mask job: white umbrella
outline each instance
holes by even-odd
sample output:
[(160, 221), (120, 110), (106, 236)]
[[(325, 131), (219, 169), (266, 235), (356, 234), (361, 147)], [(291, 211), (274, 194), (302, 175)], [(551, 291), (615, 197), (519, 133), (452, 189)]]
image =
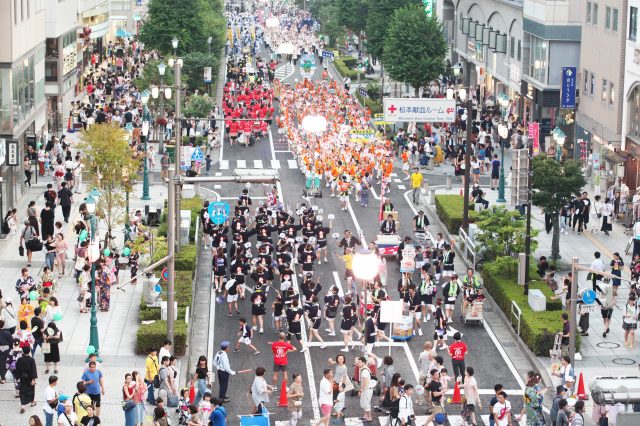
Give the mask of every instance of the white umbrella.
[(283, 43), (278, 46), (277, 51), (278, 54), (284, 54), (288, 55), (294, 53), (295, 48), (293, 44), (286, 42), (288, 43)]

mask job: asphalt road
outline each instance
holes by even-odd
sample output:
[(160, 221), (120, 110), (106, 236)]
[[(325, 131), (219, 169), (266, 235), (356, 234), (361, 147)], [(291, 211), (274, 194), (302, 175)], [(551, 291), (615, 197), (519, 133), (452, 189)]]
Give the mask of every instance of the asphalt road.
[[(275, 127), (269, 136), (250, 147), (237, 146), (231, 147), (226, 143), (221, 151), (218, 166), (213, 172), (228, 176), (236, 168), (279, 167), (280, 182), (278, 188), (280, 198), (294, 210), (297, 203), (307, 202), (301, 198), (304, 185), (304, 176), (298, 168), (293, 168), (295, 161), (286, 144), (279, 142)], [(452, 327), (463, 332), (463, 340), (470, 346), (466, 365), (474, 367), (483, 402), (485, 425), (489, 397), (495, 383), (501, 383), (510, 394), (514, 413), (519, 413), (521, 406), (521, 382), (514, 376), (513, 369), (497, 347), (495, 339), (484, 325), (463, 326), (457, 311)], [(328, 359), (336, 357), (342, 347), (340, 336), (328, 337), (323, 323), (320, 334), (332, 345), (324, 349), (314, 346), (305, 354), (293, 353), (289, 356), (289, 374), (296, 372), (302, 374), (305, 394), (303, 405), (304, 419), (311, 419), (319, 415), (315, 397), (323, 369), (328, 366)], [(368, 208), (363, 208), (352, 200), (350, 212), (341, 211), (337, 200), (327, 191), (324, 197), (313, 199), (312, 203), (324, 211), (325, 223), (328, 213), (335, 214), (331, 233), (362, 229), (366, 242), (373, 241), (379, 228), (377, 219), (379, 200), (372, 197)], [(407, 343), (397, 344), (390, 348), (383, 345), (375, 348), (374, 353), (381, 357), (390, 353), (394, 359), (396, 369), (408, 383), (417, 384), (416, 363), (425, 341), (433, 336), (433, 321), (423, 325), (424, 337), (416, 336)], [(256, 356), (244, 346), (239, 353), (230, 352), (231, 367), (236, 370), (253, 369), (259, 366), (265, 366), (267, 382), (271, 382), (273, 359), (268, 342), (277, 340), (277, 331), (272, 327), (270, 310), (265, 318), (265, 334), (255, 334), (254, 343), (262, 353)], [(232, 401), (226, 404), (234, 425), (238, 415), (249, 414), (251, 405), (248, 393), (254, 377), (252, 373), (232, 376), (229, 394)], [(400, 180), (402, 172), (397, 168), (390, 197), (399, 213), (401, 236), (410, 235), (414, 210), (405, 196), (409, 191), (408, 182)], [(217, 350), (222, 340), (236, 341), (239, 315), (228, 317), (226, 303), (216, 305), (215, 314), (214, 348)], [(315, 273), (326, 290), (344, 276), (344, 263), (333, 252), (337, 247), (336, 241), (330, 240), (329, 262), (316, 267)], [(233, 204), (245, 186), (239, 184), (207, 185), (201, 187), (202, 195), (213, 201), (217, 197)], [(392, 298), (398, 298), (396, 285), (401, 275), (395, 270), (395, 261), (388, 264), (387, 289)], [(278, 421), (288, 419), (289, 415), (285, 408), (276, 408), (280, 392), (272, 395), (269, 407)], [(362, 417), (358, 398), (347, 397), (346, 418)], [(256, 201), (262, 201), (263, 189), (261, 185), (250, 187), (250, 196)], [(460, 406), (446, 404), (446, 412), (452, 416), (460, 415)], [(248, 300), (241, 304), (241, 315), (250, 319), (250, 304)], [(285, 75), (287, 83), (301, 77), (298, 68), (290, 75), (290, 67)], [(352, 361), (360, 353), (357, 348), (348, 354), (349, 373), (353, 372)], [(429, 180), (432, 185), (444, 184), (444, 177), (435, 173)], [(445, 360), (445, 366), (452, 372), (450, 359), (446, 351), (439, 351)], [(424, 415), (424, 408), (416, 407), (416, 415)], [(464, 267), (456, 262), (457, 272), (464, 273)], [(317, 69), (313, 78), (319, 78), (322, 69)], [(374, 185), (375, 194), (380, 194), (380, 185)], [(440, 230), (433, 226), (429, 228), (434, 235)], [(269, 307), (274, 293), (269, 292)], [(214, 395), (219, 390), (215, 384)], [(453, 425), (456, 418), (450, 417)]]

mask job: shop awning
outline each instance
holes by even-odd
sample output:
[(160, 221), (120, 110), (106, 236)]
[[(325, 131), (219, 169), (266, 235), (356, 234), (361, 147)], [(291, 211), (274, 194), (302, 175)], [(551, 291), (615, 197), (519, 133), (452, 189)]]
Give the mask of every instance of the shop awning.
[(608, 162), (614, 164), (624, 163), (628, 159), (628, 155), (624, 152), (612, 151), (608, 149), (604, 149), (606, 150), (603, 150), (603, 159)]

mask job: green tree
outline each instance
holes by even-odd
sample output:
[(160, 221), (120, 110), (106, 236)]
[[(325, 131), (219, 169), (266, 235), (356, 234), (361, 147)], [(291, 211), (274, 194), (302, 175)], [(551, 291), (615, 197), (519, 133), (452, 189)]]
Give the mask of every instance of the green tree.
[[(160, 61), (152, 59), (146, 63), (140, 76), (134, 79), (135, 86), (141, 91), (150, 90), (151, 86), (160, 86), (161, 79), (157, 67)], [(164, 76), (164, 82), (165, 86), (171, 86), (174, 84), (173, 71), (165, 61), (166, 68)]]
[(107, 233), (105, 240), (114, 236), (112, 231), (116, 225), (123, 222), (126, 216), (125, 205), (125, 193), (131, 191), (130, 183), (135, 177), (135, 172), (141, 163), (132, 157), (129, 145), (129, 135), (127, 131), (113, 124), (95, 124), (82, 133), (82, 140), (79, 146), (84, 155), (85, 163), (93, 184), (101, 193), (96, 210), (97, 214), (107, 224)]
[(200, 118), (209, 117), (211, 112), (215, 106), (215, 101), (210, 97), (206, 95), (194, 95), (189, 97), (186, 101), (184, 111), (183, 109), (183, 114), (185, 118)]
[(367, 0), (335, 0), (335, 3), (338, 9), (339, 13), (338, 15), (339, 23), (350, 30), (359, 37), (360, 37), (361, 32), (365, 32), (368, 13), (369, 1)]
[(188, 1), (176, 0), (150, 0), (148, 5), (146, 18), (140, 30), (140, 39), (148, 49), (156, 49), (165, 54), (173, 53), (172, 40), (175, 36), (179, 40), (178, 53), (195, 51), (206, 52), (209, 47), (207, 42), (208, 37), (212, 37), (211, 50), (218, 53), (224, 46), (225, 39), (226, 21), (221, 12), (221, 6), (219, 0), (192, 0)]
[[(522, 217), (518, 211), (508, 210), (503, 207), (493, 206), (493, 208), (482, 210), (479, 214), (475, 222), (478, 227), (482, 232), (477, 236), (477, 240), (481, 243), (482, 247), (486, 248), (488, 258), (492, 260), (501, 256), (510, 256), (517, 253), (524, 252), (526, 233), (526, 224)], [(537, 243), (533, 238), (531, 242), (532, 251), (535, 251)], [(532, 238), (538, 235), (537, 230), (532, 230)]]
[(377, 0), (368, 0), (368, 9), (366, 24), (366, 29), (367, 39), (366, 44), (368, 53), (377, 59), (382, 59), (387, 32), (393, 14), (398, 9), (411, 4), (419, 4), (418, 0), (387, 0), (383, 1)]
[(395, 11), (387, 32), (382, 59), (386, 69), (391, 77), (398, 81), (411, 85), (417, 92), (420, 87), (426, 85), (443, 73), (445, 69), (444, 60), (447, 48), (441, 23), (435, 18), (427, 17), (421, 5), (410, 5)]
[(532, 203), (541, 208), (547, 213), (552, 215), (553, 221), (553, 230), (551, 254), (551, 258), (556, 259), (560, 258), (559, 251), (560, 231), (559, 214), (562, 207), (565, 203), (572, 200), (579, 195), (582, 188), (587, 184), (579, 163), (573, 160), (568, 160), (564, 163), (560, 163), (544, 155), (540, 155), (534, 158), (532, 166)]
[(204, 67), (212, 67), (212, 80), (215, 81), (219, 68), (219, 55), (212, 53), (212, 54), (196, 52), (192, 52), (184, 56), (182, 71), (182, 84), (186, 86), (190, 92), (198, 89), (203, 92), (206, 92), (207, 87), (204, 82)]
[(329, 46), (335, 46), (337, 41), (344, 33), (342, 26), (341, 26), (338, 18), (339, 12), (338, 6), (332, 0), (320, 0), (317, 2), (312, 2), (315, 8), (317, 8), (317, 13), (312, 13), (312, 15), (317, 17), (321, 27), (321, 33), (329, 37)]

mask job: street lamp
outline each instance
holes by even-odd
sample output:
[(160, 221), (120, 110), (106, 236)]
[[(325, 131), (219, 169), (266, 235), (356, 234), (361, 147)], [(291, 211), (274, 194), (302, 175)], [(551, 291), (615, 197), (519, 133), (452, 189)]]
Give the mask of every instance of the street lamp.
[(208, 47), (208, 51), (210, 55), (211, 53), (211, 47), (212, 41), (212, 37), (208, 37), (207, 41)]
[[(157, 65), (160, 78), (160, 90), (164, 91), (164, 77), (167, 66), (163, 63), (165, 62), (161, 62)], [(165, 126), (161, 126), (160, 130), (159, 149), (159, 153), (162, 154), (164, 153), (164, 144), (163, 146), (164, 138)], [(160, 118), (164, 120), (164, 96), (160, 100)], [(152, 90), (152, 97), (157, 100), (158, 94), (157, 88), (153, 87)]]
[(504, 158), (504, 146), (506, 142), (508, 135), (508, 128), (505, 124), (501, 123), (498, 126), (498, 134), (500, 139), (501, 153), (500, 172), (498, 192), (498, 197), (496, 202), (502, 203), (506, 203), (505, 192), (505, 181)]
[(174, 57), (177, 56), (177, 50), (179, 42), (179, 40), (174, 36), (172, 40), (172, 45), (174, 52)]
[(301, 126), (305, 131), (312, 134), (314, 138), (314, 145), (310, 167), (310, 180), (309, 189), (306, 194), (307, 196), (311, 195), (315, 195), (319, 193), (320, 189), (316, 183), (316, 178), (315, 167), (317, 142), (318, 135), (326, 131), (327, 125), (327, 121), (325, 117), (319, 115), (311, 114), (306, 116), (302, 119)]
[[(97, 322), (96, 297), (96, 264), (100, 256), (99, 241), (97, 237), (97, 224), (96, 209), (99, 198), (101, 194), (96, 188), (93, 188), (85, 199), (84, 202), (86, 206), (88, 214), (86, 218), (90, 223), (90, 233), (89, 260), (91, 264), (91, 306), (90, 329), (90, 338), (89, 345), (96, 349), (94, 353), (98, 356), (98, 362), (103, 362), (99, 355), (99, 336)], [(90, 361), (87, 356), (86, 362)]]
[(143, 105), (144, 110), (143, 115), (142, 132), (142, 136), (144, 139), (144, 160), (143, 183), (143, 193), (141, 199), (142, 200), (146, 201), (151, 199), (149, 193), (149, 182), (148, 159), (148, 139), (149, 121), (150, 115), (147, 106), (150, 96), (149, 91), (145, 90), (141, 95), (141, 101)]

